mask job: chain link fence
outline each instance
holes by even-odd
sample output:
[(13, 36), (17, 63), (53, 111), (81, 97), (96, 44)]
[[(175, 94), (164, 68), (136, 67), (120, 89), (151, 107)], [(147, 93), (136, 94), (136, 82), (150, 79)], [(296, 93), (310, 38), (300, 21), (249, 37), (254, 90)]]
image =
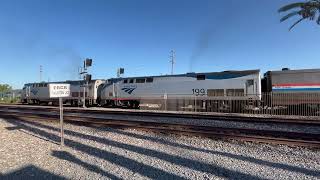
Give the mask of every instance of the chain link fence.
[(209, 94), (198, 95), (180, 94), (167, 94), (159, 95), (159, 94), (146, 97), (140, 99), (140, 109), (152, 110), (175, 111), (211, 112), (232, 113), (257, 114), (282, 115), (316, 116), (319, 116), (320, 110), (320, 93), (314, 92), (307, 93), (293, 92), (286, 93), (280, 92), (272, 92), (268, 93), (246, 95), (242, 93), (236, 94), (236, 93), (213, 96)]

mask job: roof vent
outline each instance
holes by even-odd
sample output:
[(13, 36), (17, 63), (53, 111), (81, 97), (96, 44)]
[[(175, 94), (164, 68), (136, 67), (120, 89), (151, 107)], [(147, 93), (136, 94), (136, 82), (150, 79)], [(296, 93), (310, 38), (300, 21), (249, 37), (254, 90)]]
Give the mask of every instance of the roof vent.
[(291, 69), (288, 68), (282, 68), (282, 71), (287, 71)]

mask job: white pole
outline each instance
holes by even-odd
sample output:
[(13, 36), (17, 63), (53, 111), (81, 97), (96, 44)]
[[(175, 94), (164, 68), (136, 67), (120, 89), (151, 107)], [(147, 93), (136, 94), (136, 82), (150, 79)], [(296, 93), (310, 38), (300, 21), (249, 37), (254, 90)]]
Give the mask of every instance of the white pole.
[(164, 95), (164, 99), (165, 111), (167, 111), (167, 102), (168, 96), (166, 92)]
[(61, 146), (64, 146), (64, 129), (63, 124), (64, 126), (63, 122), (64, 124), (63, 119), (63, 102), (61, 97), (60, 96), (59, 101), (60, 116), (60, 127), (61, 133), (60, 131), (61, 135), (60, 133), (61, 137)]
[(86, 108), (85, 103), (85, 96), (86, 92), (85, 83), (83, 85), (84, 90), (83, 88), (83, 108)]

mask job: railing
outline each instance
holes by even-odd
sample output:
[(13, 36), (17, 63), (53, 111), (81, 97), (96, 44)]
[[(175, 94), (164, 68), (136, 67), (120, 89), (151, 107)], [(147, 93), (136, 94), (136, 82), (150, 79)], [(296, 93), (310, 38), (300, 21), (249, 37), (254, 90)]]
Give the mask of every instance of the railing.
[(320, 116), (320, 93), (314, 92), (306, 93), (294, 92), (290, 93), (276, 92), (269, 92), (271, 93), (253, 94), (232, 94), (220, 96), (207, 96), (206, 94), (200, 95), (176, 94), (156, 94), (146, 97), (140, 98), (140, 109), (166, 110), (169, 111), (185, 111), (208, 112), (240, 113), (249, 114), (258, 114), (281, 115), (317, 116)]

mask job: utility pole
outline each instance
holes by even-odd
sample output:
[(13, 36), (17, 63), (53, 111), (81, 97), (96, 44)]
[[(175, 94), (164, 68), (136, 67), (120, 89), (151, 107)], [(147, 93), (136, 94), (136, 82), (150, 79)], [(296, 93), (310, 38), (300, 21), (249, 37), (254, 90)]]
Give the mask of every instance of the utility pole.
[(175, 51), (174, 50), (170, 50), (172, 51), (169, 53), (171, 53), (170, 57), (171, 69), (171, 75), (173, 75), (174, 71), (175, 57)]
[(40, 82), (42, 82), (42, 74), (43, 70), (42, 69), (42, 65), (40, 65), (40, 69), (38, 70), (40, 70), (39, 75)]

